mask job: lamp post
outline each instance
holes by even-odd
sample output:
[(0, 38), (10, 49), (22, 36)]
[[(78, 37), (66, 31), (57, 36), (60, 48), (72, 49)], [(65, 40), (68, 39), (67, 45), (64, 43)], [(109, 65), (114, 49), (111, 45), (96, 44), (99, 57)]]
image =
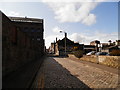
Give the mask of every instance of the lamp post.
[[(96, 55), (96, 63), (99, 64), (99, 58), (97, 54)], [(98, 52), (98, 45), (99, 44), (95, 43), (96, 53)]]
[(63, 32), (65, 35), (65, 57), (66, 55), (66, 41), (67, 33), (63, 31), (60, 31), (61, 34)]
[(96, 52), (98, 52), (98, 44), (96, 42), (95, 45)]

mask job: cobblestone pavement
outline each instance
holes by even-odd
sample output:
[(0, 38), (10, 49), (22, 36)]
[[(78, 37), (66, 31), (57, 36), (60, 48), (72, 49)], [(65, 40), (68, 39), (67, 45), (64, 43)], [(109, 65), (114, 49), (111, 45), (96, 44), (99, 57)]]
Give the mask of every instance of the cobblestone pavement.
[(102, 69), (97, 68), (90, 66), (86, 64), (80, 63), (69, 59), (69, 58), (49, 57), (44, 61), (44, 62), (33, 84), (32, 88), (64, 88), (116, 88), (118, 83), (118, 75), (113, 73), (111, 73)]
[(42, 58), (38, 60), (34, 60), (27, 63), (23, 65), (21, 66), (23, 67), (19, 67), (17, 70), (10, 73), (6, 76), (4, 77), (2, 77), (2, 90), (10, 90), (8, 89), (15, 90), (19, 90), (19, 88), (23, 89), (26, 88), (30, 88), (32, 83), (33, 83), (35, 77), (41, 65), (43, 60), (44, 60), (45, 56), (42, 57)]

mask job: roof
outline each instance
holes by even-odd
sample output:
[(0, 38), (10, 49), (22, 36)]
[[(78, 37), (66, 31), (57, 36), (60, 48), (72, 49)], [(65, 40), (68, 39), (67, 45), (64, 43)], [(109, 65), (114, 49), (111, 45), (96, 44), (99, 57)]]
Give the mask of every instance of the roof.
[(30, 18), (24, 17), (8, 17), (11, 21), (20, 22), (26, 22), (39, 23), (43, 23), (43, 19)]
[(89, 42), (92, 43), (96, 43), (100, 44), (100, 41), (96, 40)]
[(120, 40), (115, 40), (118, 42), (120, 42)]
[[(66, 38), (66, 45), (79, 45), (79, 43), (74, 43), (74, 41), (69, 40), (71, 39)], [(59, 40), (56, 42), (60, 45), (64, 46), (65, 44), (65, 38), (61, 39), (63, 40)]]

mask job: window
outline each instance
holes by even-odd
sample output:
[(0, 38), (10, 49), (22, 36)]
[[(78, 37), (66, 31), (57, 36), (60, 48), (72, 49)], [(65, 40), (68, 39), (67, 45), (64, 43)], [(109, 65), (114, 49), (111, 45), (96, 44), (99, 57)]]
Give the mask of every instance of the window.
[(40, 30), (36, 30), (36, 32), (42, 32)]
[(40, 38), (37, 38), (37, 41), (40, 41)]
[(11, 37), (10, 35), (11, 39), (11, 40), (13, 44), (17, 44), (17, 30), (19, 29), (13, 26), (11, 29), (11, 35), (10, 33)]
[(28, 28), (26, 26), (24, 29), (24, 32), (28, 32)]

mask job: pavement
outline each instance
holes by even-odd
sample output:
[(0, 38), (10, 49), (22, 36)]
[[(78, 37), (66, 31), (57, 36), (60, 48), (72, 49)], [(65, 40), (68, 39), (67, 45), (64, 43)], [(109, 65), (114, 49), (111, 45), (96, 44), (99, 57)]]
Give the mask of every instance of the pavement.
[(104, 70), (115, 74), (119, 74), (117, 73), (120, 72), (120, 70), (116, 68), (109, 67), (105, 65), (101, 64), (97, 64), (92, 62), (84, 61), (77, 58), (68, 57), (68, 58), (77, 62), (80, 63), (86, 64), (90, 66)]
[(82, 88), (90, 90), (90, 88), (85, 84), (74, 76), (66, 69), (61, 66), (58, 62), (56, 62), (54, 58), (50, 57), (46, 59), (45, 59), (41, 67), (35, 80), (31, 88)]
[(28, 63), (24, 65), (20, 68), (4, 77), (2, 77), (2, 89), (4, 90), (8, 89), (12, 89), (16, 88), (16, 89), (17, 90), (17, 88), (26, 88), (30, 88), (32, 83), (33, 83), (34, 80), (38, 71), (39, 70), (42, 63), (45, 57), (42, 57), (42, 58), (38, 60), (34, 60), (30, 62), (28, 62)]
[[(37, 74), (35, 79), (33, 83), (31, 88), (77, 88), (85, 90), (86, 88), (87, 90), (94, 89), (104, 89), (106, 90), (107, 88), (110, 89), (114, 89), (118, 87), (118, 76), (117, 69), (111, 68), (112, 67), (107, 67), (103, 65), (96, 64), (88, 62), (81, 61), (69, 58), (57, 57), (49, 57), (45, 59), (44, 62), (41, 67)], [(109, 70), (110, 69), (112, 70)]]
[[(93, 63), (84, 61), (79, 61), (81, 60), (70, 58), (58, 57), (56, 56), (52, 57), (48, 56), (50, 57), (46, 57), (39, 59), (41, 60), (35, 60), (30, 62), (26, 64), (22, 67), (17, 70), (18, 71), (13, 72), (7, 76), (5, 77), (3, 77), (3, 83), (2, 81), (3, 86), (3, 90), (16, 88), (27, 88), (31, 89), (38, 88), (36, 89), (43, 88), (76, 88), (81, 90), (100, 89), (113, 88), (113, 89), (117, 87), (118, 85), (118, 70), (114, 68), (108, 67), (107, 66)], [(43, 64), (42, 62), (43, 60)]]

